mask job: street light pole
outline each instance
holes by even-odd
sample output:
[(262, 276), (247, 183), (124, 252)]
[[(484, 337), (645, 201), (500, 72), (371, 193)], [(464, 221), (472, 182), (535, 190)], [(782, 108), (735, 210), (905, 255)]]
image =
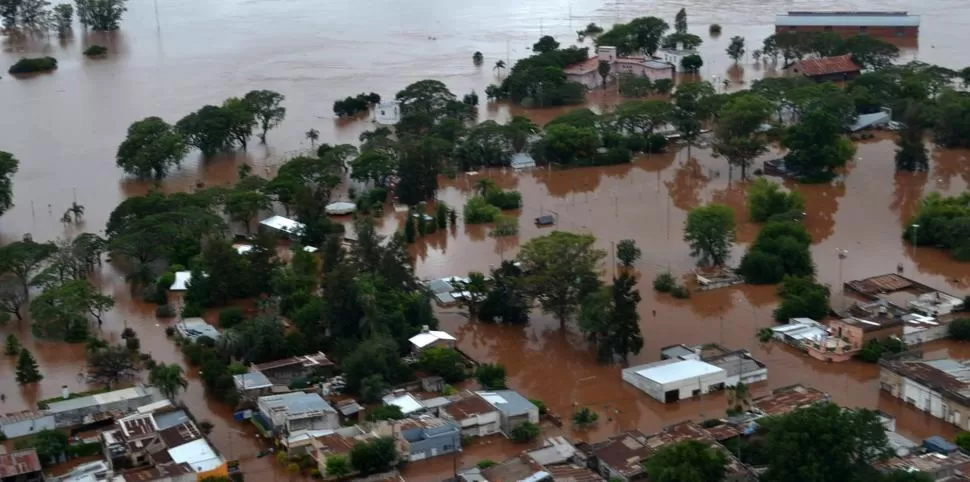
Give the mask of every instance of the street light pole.
[(915, 261), (915, 251), (917, 246), (918, 232), (918, 228), (921, 226), (918, 224), (912, 224), (911, 226), (913, 229), (913, 235), (912, 244), (913, 246), (912, 251), (912, 255), (914, 259), (914, 263)]
[[(843, 282), (843, 262), (846, 258), (848, 254), (848, 251), (843, 249), (837, 249), (837, 255), (839, 262), (839, 286), (840, 294), (844, 293)], [(844, 304), (845, 304), (844, 296), (840, 296), (841, 304), (843, 309), (845, 308)]]

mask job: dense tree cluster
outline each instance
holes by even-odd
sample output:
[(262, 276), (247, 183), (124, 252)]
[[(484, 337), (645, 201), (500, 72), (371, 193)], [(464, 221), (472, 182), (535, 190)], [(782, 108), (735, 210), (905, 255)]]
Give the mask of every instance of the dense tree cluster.
[(869, 35), (860, 35), (844, 38), (835, 32), (785, 32), (771, 35), (764, 40), (760, 53), (762, 58), (771, 58), (774, 62), (781, 56), (785, 64), (808, 57), (826, 57), (850, 54), (855, 62), (866, 69), (879, 69), (887, 67), (899, 56), (899, 49), (893, 44)]
[(333, 105), (334, 114), (342, 118), (356, 115), (367, 111), (372, 107), (380, 103), (381, 97), (377, 94), (372, 92), (368, 94), (362, 93), (354, 97), (347, 97), (344, 99), (335, 101)]
[(937, 193), (931, 193), (922, 202), (918, 212), (903, 229), (903, 238), (910, 243), (920, 246), (934, 246), (949, 250), (954, 258), (963, 261), (970, 261), (970, 192), (951, 197), (945, 197)]
[(774, 313), (775, 320), (780, 323), (787, 323), (790, 319), (803, 317), (818, 320), (825, 318), (829, 312), (829, 289), (824, 285), (818, 283), (812, 278), (804, 276), (793, 276), (789, 275), (784, 277), (783, 282), (778, 291), (782, 301)]
[[(671, 28), (665, 21), (656, 17), (638, 17), (627, 23), (617, 23), (609, 30), (599, 35), (596, 40), (596, 45), (613, 46), (617, 48), (617, 54), (623, 56), (639, 54), (645, 54), (651, 56), (657, 51), (664, 41), (666, 32)], [(677, 34), (686, 34), (686, 24), (683, 24), (684, 30), (677, 30)]]
[(545, 36), (533, 46), (534, 55), (517, 61), (500, 85), (490, 85), (485, 92), (490, 99), (507, 99), (527, 107), (537, 106), (544, 107), (582, 103), (585, 98), (586, 87), (579, 83), (566, 80), (565, 67), (588, 60), (588, 49), (572, 47), (561, 49), (553, 37)]
[(788, 220), (778, 220), (767, 223), (759, 234), (754, 243), (741, 261), (739, 272), (749, 284), (771, 284), (780, 282), (788, 275), (810, 278), (814, 276), (815, 270), (810, 251), (811, 236), (800, 222)]
[(782, 219), (796, 219), (801, 218), (805, 205), (803, 196), (797, 191), (786, 192), (782, 191), (780, 185), (759, 177), (747, 187), (748, 197), (749, 216), (752, 221), (759, 222)]
[(736, 234), (736, 223), (734, 211), (728, 206), (721, 204), (711, 204), (706, 206), (698, 207), (689, 212), (684, 228), (684, 240), (691, 249), (691, 255), (698, 258), (699, 264), (719, 266), (724, 265), (730, 257)]
[(637, 307), (641, 299), (635, 277), (629, 273), (624, 272), (614, 279), (611, 286), (604, 287), (586, 296), (582, 302), (579, 318), (579, 328), (597, 348), (598, 357), (601, 362), (610, 363), (617, 359), (625, 363), (630, 355), (638, 355), (643, 347), (643, 340), (639, 326), (640, 318)]

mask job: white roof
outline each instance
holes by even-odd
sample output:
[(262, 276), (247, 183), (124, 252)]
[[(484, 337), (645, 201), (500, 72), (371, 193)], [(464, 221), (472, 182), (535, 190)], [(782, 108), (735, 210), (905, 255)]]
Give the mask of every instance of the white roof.
[(175, 463), (187, 463), (196, 473), (212, 470), (223, 464), (223, 460), (214, 451), (205, 438), (200, 438), (168, 450), (169, 454)]
[(101, 405), (124, 401), (141, 397), (147, 395), (149, 392), (142, 388), (138, 387), (131, 387), (124, 389), (116, 390), (109, 392), (101, 393), (93, 395), (94, 400)]
[(167, 399), (157, 401), (138, 407), (136, 411), (141, 414), (152, 413), (158, 410), (165, 408), (171, 407), (172, 403)]
[(325, 208), (326, 214), (337, 215), (343, 215), (353, 213), (357, 208), (356, 204), (351, 202), (337, 202), (329, 204)]
[(191, 271), (179, 271), (175, 273), (175, 279), (174, 283), (169, 287), (170, 291), (184, 291), (188, 289), (188, 284), (191, 280)]
[(718, 367), (698, 360), (681, 360), (673, 363), (641, 369), (636, 372), (638, 375), (656, 382), (660, 384), (664, 384), (676, 381), (708, 375), (720, 373), (724, 374), (724, 370)]
[(294, 220), (279, 215), (275, 215), (264, 220), (260, 221), (260, 225), (266, 226), (275, 229), (289, 233), (295, 234), (302, 230), (305, 226), (305, 225)]
[(909, 15), (905, 12), (811, 12), (807, 14), (800, 12), (789, 12), (789, 14), (777, 14), (775, 25), (780, 26), (840, 26), (857, 27), (861, 26), (872, 27), (918, 27), (920, 23), (920, 17), (916, 15)]
[(429, 331), (424, 333), (420, 333), (410, 338), (409, 341), (415, 346), (419, 348), (424, 348), (439, 340), (456, 341), (456, 338), (446, 332), (440, 331)]
[(425, 409), (424, 405), (411, 394), (405, 394), (397, 397), (390, 395), (384, 398), (384, 403), (387, 405), (391, 405), (399, 407), (404, 415), (406, 415)]
[(243, 244), (234, 244), (233, 246), (236, 250), (238, 254), (243, 255), (247, 253), (253, 249), (253, 245)]
[(309, 253), (313, 253), (318, 251), (318, 248), (311, 246), (304, 246), (302, 250)]

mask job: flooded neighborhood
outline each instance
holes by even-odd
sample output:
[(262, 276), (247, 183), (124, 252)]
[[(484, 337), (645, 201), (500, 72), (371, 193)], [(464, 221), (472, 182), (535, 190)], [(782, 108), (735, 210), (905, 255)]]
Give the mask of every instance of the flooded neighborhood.
[[(915, 136), (926, 148), (926, 168), (909, 168), (898, 156), (918, 119), (966, 113), (969, 55), (963, 45), (970, 9), (957, 0), (833, 2), (742, 0), (708, 3), (595, 0), (310, 2), (306, 0), (160, 0), (129, 2), (117, 29), (73, 26), (68, 34), (5, 28), (0, 36), (0, 151), (20, 161), (12, 176), (12, 206), (0, 217), (0, 245), (56, 243), (20, 276), (1, 252), (0, 333), (19, 344), (0, 358), (0, 480), (83, 480), (85, 470), (129, 480), (562, 480), (689, 480), (656, 476), (665, 447), (698, 440), (722, 462), (716, 473), (693, 480), (787, 480), (766, 446), (794, 442), (777, 435), (813, 425), (798, 412), (873, 427), (851, 417), (877, 414), (893, 452), (861, 464), (881, 475), (913, 469), (936, 477), (940, 457), (970, 478), (970, 444), (957, 437), (970, 428), (970, 333), (959, 335), (970, 287), (964, 195), (970, 186), (966, 125), (951, 126), (947, 140), (939, 121), (926, 120)], [(811, 31), (804, 22), (776, 17), (796, 12), (880, 12), (919, 18), (913, 30), (893, 26), (887, 42), (899, 47), (891, 63), (934, 75), (924, 64), (950, 71), (939, 87), (914, 89), (935, 105), (919, 114), (913, 101), (892, 110), (858, 92), (884, 85), (866, 78), (881, 71), (842, 51), (856, 71), (822, 79), (809, 72), (827, 47), (768, 58), (763, 39)], [(148, 145), (133, 124), (157, 115), (154, 135), (178, 135), (209, 107), (228, 110), (255, 91), (279, 92), (286, 115), (208, 151), (194, 140), (179, 140), (162, 175), (123, 167), (124, 143)], [(848, 155), (820, 183), (770, 169), (782, 161), (795, 166), (797, 126), (817, 111), (836, 111), (820, 84), (849, 92), (852, 122), (865, 110), (875, 124), (831, 135), (850, 144)], [(638, 50), (641, 37), (611, 30), (647, 17), (665, 19), (669, 35), (699, 36), (702, 66), (690, 69), (680, 43)], [(515, 93), (516, 62), (534, 55), (578, 55), (571, 47), (588, 48), (589, 59), (556, 67), (566, 87), (554, 93), (548, 78)], [(693, 212), (723, 205), (734, 213), (721, 250), (689, 243)], [(810, 273), (787, 270), (770, 282), (754, 283), (745, 259), (764, 245), (786, 263), (804, 250)], [(471, 125), (533, 124), (503, 143), (505, 161), (492, 162), (485, 128), (481, 153), (463, 149)], [(744, 103), (757, 81), (782, 77), (802, 80), (815, 98)], [(606, 345), (614, 331), (589, 328), (608, 310), (618, 321), (620, 280), (629, 284), (627, 316), (638, 332), (621, 348)], [(713, 108), (690, 136), (677, 95), (700, 82)], [(630, 101), (672, 105), (650, 128), (616, 127)], [(764, 178), (795, 206), (755, 220), (753, 186)], [(65, 315), (67, 302), (49, 294), (81, 280), (103, 304)], [(71, 277), (57, 261), (86, 232), (102, 242)], [(820, 306), (788, 305), (794, 277), (824, 292)], [(18, 59), (56, 57), (56, 70), (26, 75), (5, 73)], [(37, 428), (69, 434), (71, 445), (49, 454), (34, 446)], [(809, 239), (784, 252), (762, 234), (774, 223)], [(563, 312), (552, 308), (557, 285), (592, 285)], [(357, 114), (337, 116), (334, 103), (364, 93), (379, 94)], [(397, 93), (429, 78), (444, 85), (450, 97), (442, 109), (428, 84), (404, 97)], [(545, 252), (554, 232), (568, 232), (580, 252)], [(754, 150), (730, 141), (728, 123), (753, 126), (743, 134), (762, 143)], [(393, 467), (352, 460), (363, 450), (390, 450)], [(113, 372), (92, 362), (118, 348), (127, 367)], [(390, 172), (352, 173), (363, 159), (395, 163)], [(649, 78), (650, 94), (633, 96), (620, 83)], [(24, 379), (24, 351), (34, 358), (42, 380)], [(476, 199), (497, 212), (484, 222), (472, 222)], [(583, 84), (584, 103), (563, 102), (570, 84)], [(932, 194), (953, 204), (932, 212), (922, 201)], [(630, 239), (639, 251), (628, 264), (617, 248)], [(596, 35), (632, 43), (602, 49)], [(101, 58), (81, 53), (95, 44), (108, 48)], [(521, 281), (528, 306), (513, 307)], [(575, 270), (589, 255), (592, 279)], [(10, 283), (24, 296), (3, 296)], [(864, 411), (824, 412), (831, 405)], [(543, 54), (546, 35), (559, 41)], [(736, 37), (747, 45), (729, 56)], [(674, 23), (683, 7), (685, 31)], [(592, 148), (578, 139), (593, 131)]]

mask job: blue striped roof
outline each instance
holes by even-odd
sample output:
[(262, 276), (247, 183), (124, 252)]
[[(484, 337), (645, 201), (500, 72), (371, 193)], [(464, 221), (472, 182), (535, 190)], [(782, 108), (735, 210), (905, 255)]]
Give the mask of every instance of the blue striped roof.
[(920, 17), (916, 15), (910, 15), (905, 12), (790, 12), (786, 14), (780, 14), (776, 16), (776, 26), (812, 26), (879, 27), (918, 27), (920, 23)]

